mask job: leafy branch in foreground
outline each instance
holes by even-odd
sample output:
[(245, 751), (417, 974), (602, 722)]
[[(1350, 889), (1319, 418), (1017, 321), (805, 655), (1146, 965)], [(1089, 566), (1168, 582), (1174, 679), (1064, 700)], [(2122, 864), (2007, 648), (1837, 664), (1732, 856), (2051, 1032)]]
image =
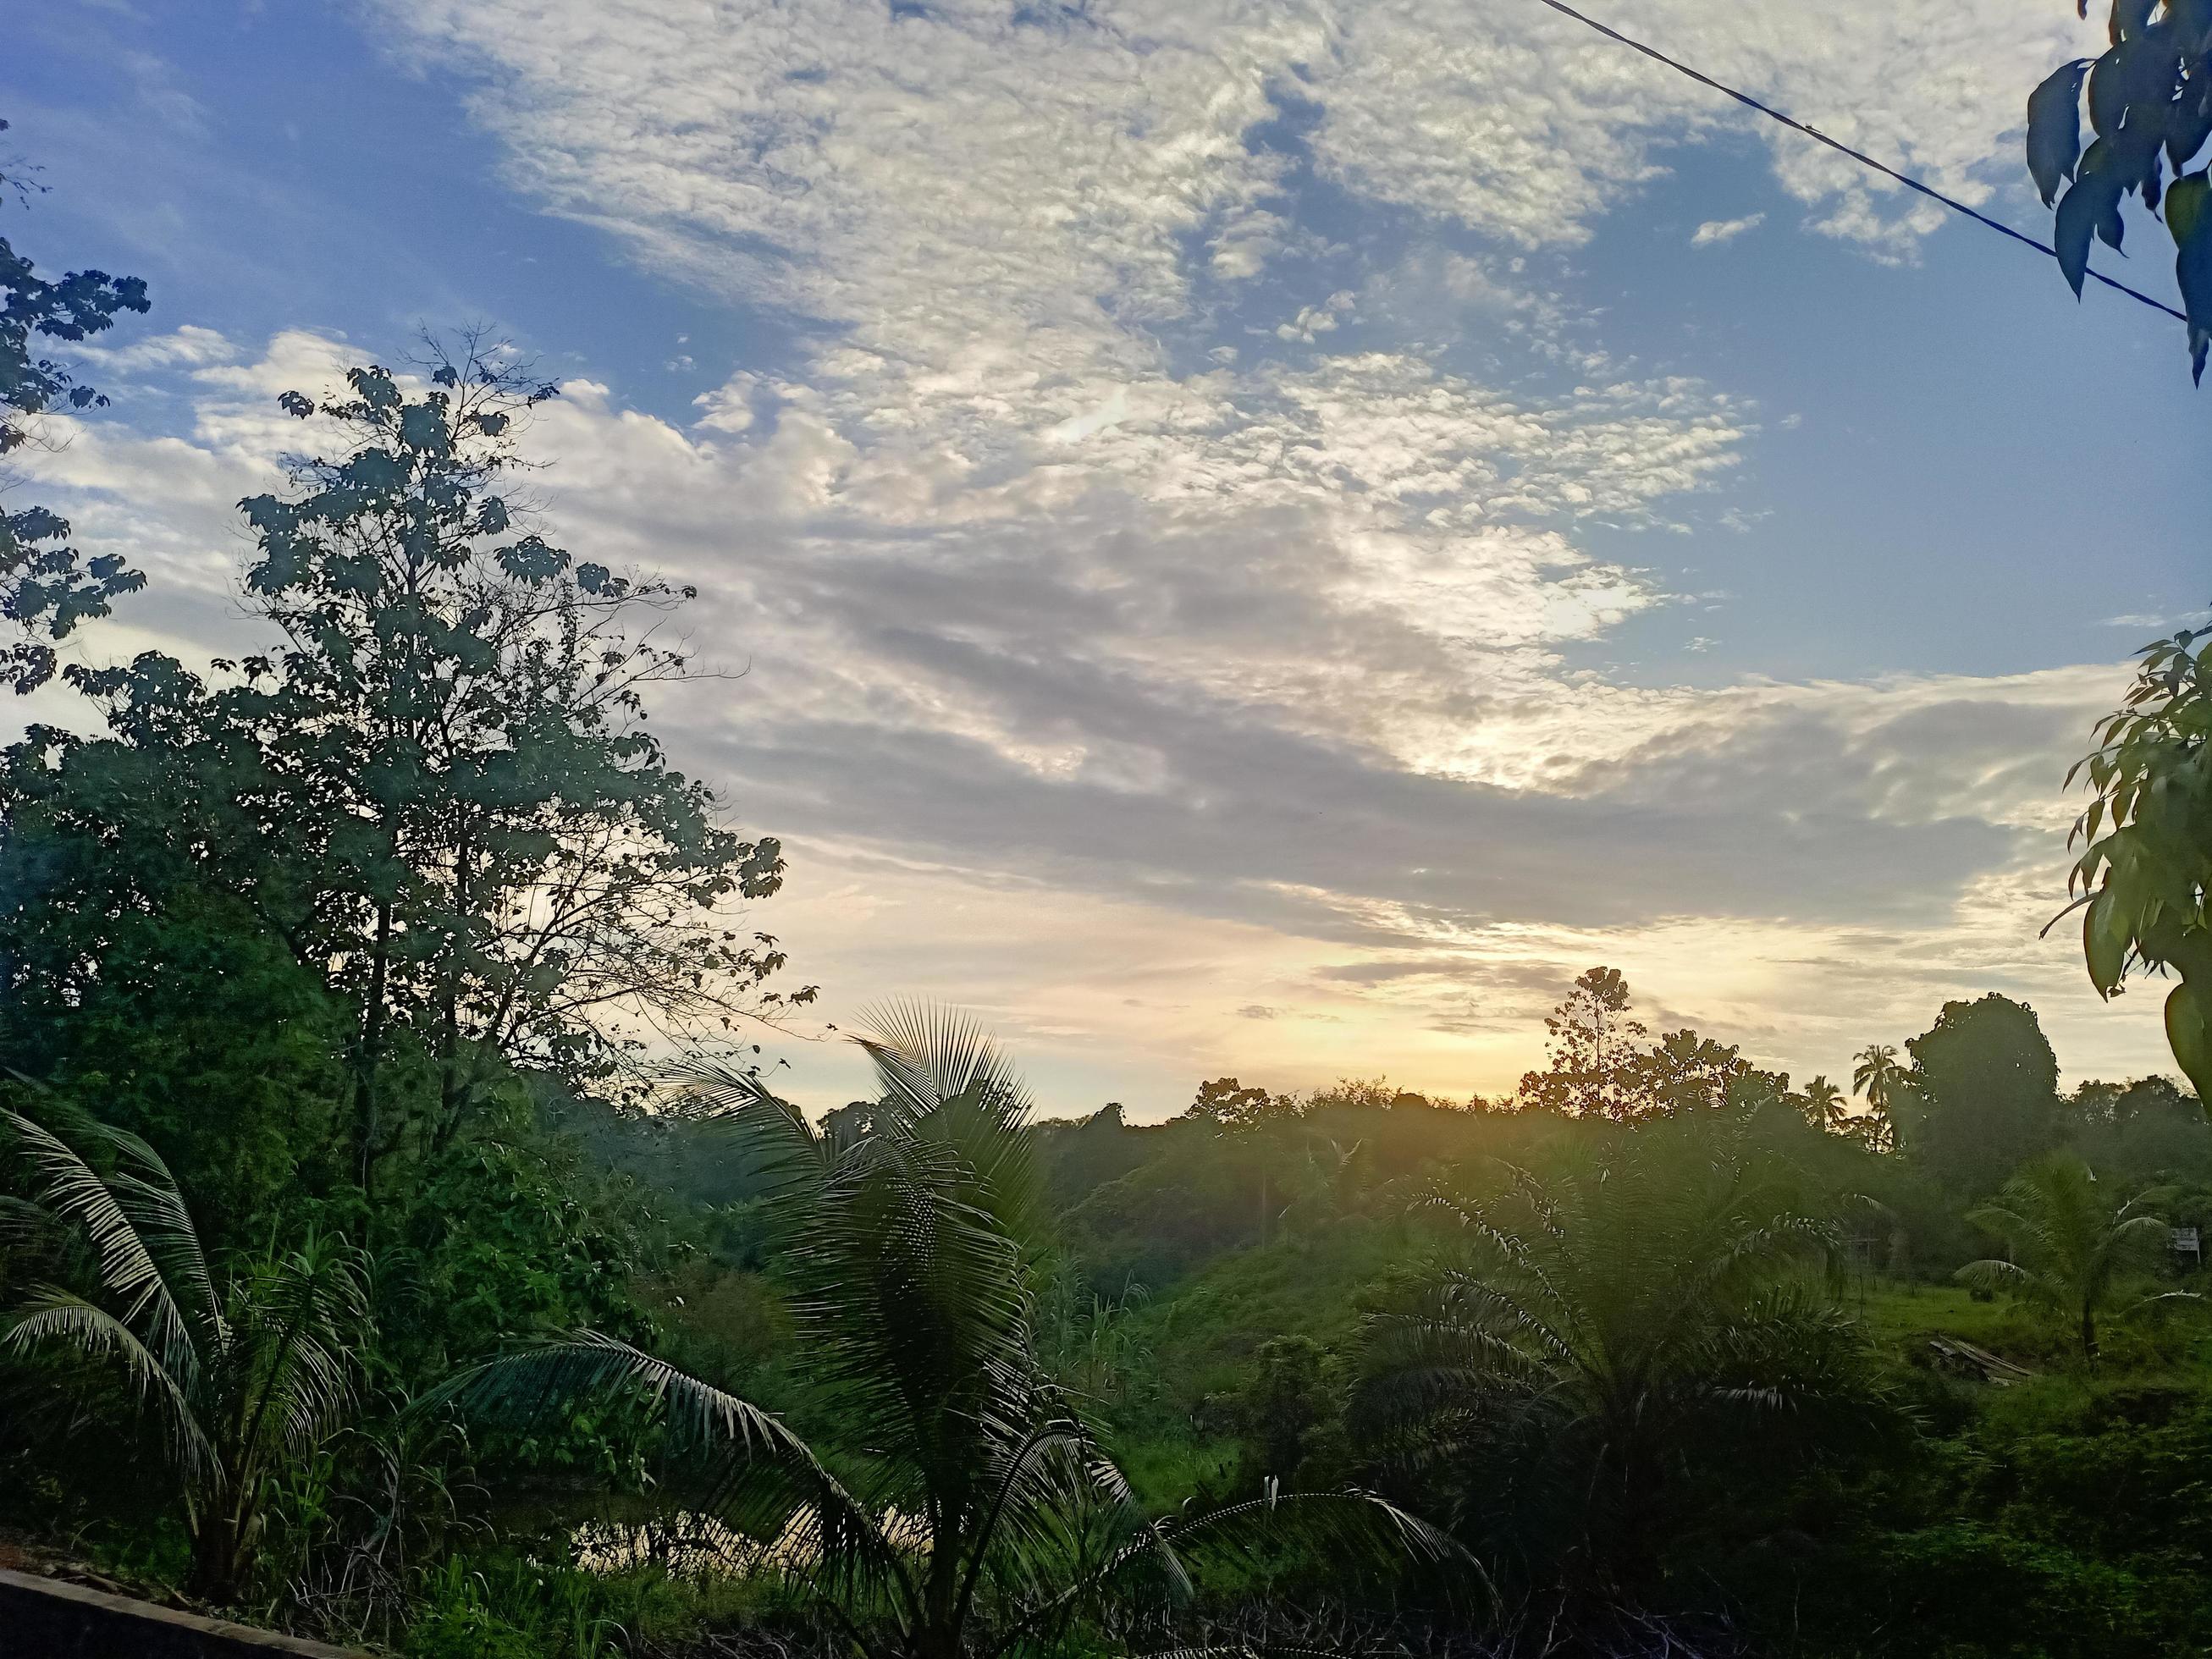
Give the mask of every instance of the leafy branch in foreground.
[(696, 1064), (684, 1075), (697, 1098), (772, 1168), (804, 1365), (842, 1434), (836, 1454), (818, 1453), (771, 1414), (629, 1346), (588, 1332), (498, 1358), (450, 1384), (444, 1395), (481, 1416), (528, 1420), (611, 1392), (642, 1397), (667, 1426), (698, 1504), (751, 1541), (760, 1570), (783, 1573), (823, 1619), (874, 1659), (955, 1659), (1046, 1650), (1085, 1618), (1132, 1600), (1188, 1595), (1190, 1559), (1253, 1549), (1255, 1537), (1295, 1533), (1325, 1541), (1335, 1560), (1461, 1553), (1413, 1516), (1364, 1493), (1304, 1494), (1164, 1521), (1150, 1518), (1074, 1404), (1051, 1380), (1033, 1342), (1032, 1234), (1038, 1194), (1025, 1091), (998, 1051), (959, 1018), (898, 1008), (862, 1043), (874, 1062), (883, 1096), (865, 1135), (833, 1142), (750, 1073)]
[[(65, 1363), (59, 1386), (74, 1395), (89, 1371), (126, 1384), (138, 1413), (159, 1428), (192, 1541), (194, 1589), (221, 1603), (248, 1581), (275, 1485), (334, 1431), (354, 1401), (353, 1355), (368, 1321), (361, 1258), (338, 1238), (310, 1233), (296, 1249), (246, 1261), (217, 1283), (168, 1168), (140, 1138), (87, 1119), (70, 1122), (65, 1134), (10, 1110), (0, 1115), (36, 1192), (35, 1211), (90, 1251), (90, 1295), (57, 1283), (36, 1288), (7, 1322), (0, 1344), (14, 1356), (50, 1355)], [(114, 1167), (103, 1174), (72, 1139)]]
[[(2027, 106), (2026, 150), (2028, 167), (2045, 206), (2055, 205), (2053, 241), (2062, 271), (2079, 297), (2094, 240), (2120, 251), (2126, 234), (2122, 205), (2134, 195), (2154, 214), (2160, 210), (2177, 250), (2176, 273), (2186, 313), (2193, 374), (2200, 382), (2212, 341), (2212, 179), (2204, 167), (2189, 170), (2212, 135), (2212, 0), (2112, 0), (2107, 50), (2095, 60), (2075, 59), (2053, 70), (2032, 93)], [(2092, 136), (2085, 149), (2081, 129), (2085, 95)], [(2088, 0), (2076, 0), (2078, 12), (2086, 16)]]
[(2116, 996), (2136, 969), (2178, 976), (2163, 1010), (2169, 1046), (2201, 1097), (2212, 1097), (2212, 915), (2206, 908), (2212, 876), (2212, 661), (2198, 647), (2212, 628), (2181, 630), (2142, 649), (2135, 681), (2121, 709), (2099, 723), (2096, 749), (2068, 772), (2067, 786), (2085, 776), (2093, 796), (2069, 839), (2082, 847), (2068, 881), (2075, 908), (2081, 908), (2083, 949), (2089, 977), (2102, 997)]

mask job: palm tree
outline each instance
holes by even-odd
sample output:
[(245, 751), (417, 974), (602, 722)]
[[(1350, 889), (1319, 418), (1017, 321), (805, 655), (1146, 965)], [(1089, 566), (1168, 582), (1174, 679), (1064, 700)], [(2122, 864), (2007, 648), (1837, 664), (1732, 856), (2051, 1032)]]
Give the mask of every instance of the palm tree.
[(1869, 1104), (1865, 1132), (1870, 1147), (1876, 1151), (1888, 1151), (1894, 1142), (1892, 1109), (1902, 1091), (1909, 1086), (1909, 1069), (1899, 1063), (1896, 1047), (1887, 1044), (1871, 1044), (1858, 1054), (1852, 1079), (1853, 1097), (1864, 1096)]
[(1632, 1604), (1650, 1589), (1664, 1536), (1679, 1518), (1680, 1474), (1695, 1455), (1713, 1455), (1733, 1435), (1784, 1431), (1822, 1409), (1863, 1415), (1873, 1401), (1854, 1330), (1805, 1270), (1836, 1247), (1833, 1228), (1796, 1207), (1785, 1185), (1763, 1179), (1747, 1159), (1742, 1125), (1691, 1119), (1651, 1125), (1616, 1144), (1567, 1148), (1550, 1174), (1510, 1167), (1503, 1192), (1476, 1203), (1440, 1194), (1427, 1201), (1457, 1223), (1455, 1255), (1425, 1277), (1406, 1306), (1370, 1318), (1355, 1420), (1395, 1468), (1455, 1495), (1457, 1527), (1488, 1551), (1519, 1556), (1530, 1570)]
[(825, 1419), (841, 1425), (842, 1455), (817, 1452), (773, 1414), (612, 1339), (586, 1332), (495, 1359), (444, 1391), (477, 1413), (529, 1418), (610, 1390), (641, 1391), (667, 1425), (698, 1478), (695, 1501), (742, 1536), (868, 1659), (964, 1659), (1048, 1642), (1079, 1619), (1145, 1587), (1170, 1595), (1187, 1585), (1185, 1556), (1194, 1548), (1246, 1548), (1256, 1523), (1320, 1534), (1332, 1549), (1443, 1553), (1453, 1547), (1414, 1517), (1362, 1493), (1276, 1496), (1187, 1521), (1149, 1520), (1072, 1400), (1048, 1376), (1033, 1340), (1035, 1252), (1029, 1246), (1038, 1198), (1024, 1091), (998, 1052), (958, 1018), (901, 1009), (862, 1042), (879, 1073), (883, 1098), (865, 1135), (832, 1142), (750, 1073), (695, 1064), (684, 1075), (697, 1095), (765, 1153), (774, 1172), (805, 1373), (823, 1392)]
[(1802, 1095), (1802, 1109), (1807, 1119), (1814, 1127), (1827, 1133), (1835, 1133), (1842, 1128), (1847, 1118), (1845, 1098), (1839, 1089), (1823, 1075), (1817, 1075), (1808, 1083)]
[[(2148, 1270), (2168, 1246), (2168, 1222), (2152, 1208), (2170, 1194), (2158, 1189), (2142, 1190), (2115, 1204), (2082, 1159), (2062, 1152), (2036, 1162), (2015, 1175), (1996, 1198), (1969, 1212), (1967, 1219), (2005, 1241), (2008, 1258), (1976, 1261), (1958, 1270), (1958, 1279), (1976, 1288), (2005, 1291), (2061, 1315), (2076, 1325), (2084, 1358), (2094, 1365), (2100, 1357), (2097, 1318), (2130, 1273)], [(2197, 1299), (2191, 1292), (2169, 1292), (2142, 1298), (2134, 1306), (2178, 1299)]]
[(157, 1425), (191, 1539), (193, 1589), (217, 1603), (228, 1600), (250, 1577), (274, 1482), (326, 1439), (352, 1401), (352, 1354), (368, 1319), (359, 1255), (339, 1239), (312, 1232), (296, 1249), (242, 1262), (217, 1285), (173, 1178), (159, 1156), (140, 1138), (85, 1118), (70, 1121), (70, 1135), (113, 1168), (105, 1176), (60, 1133), (12, 1111), (0, 1112), (33, 1177), (36, 1215), (89, 1248), (92, 1296), (55, 1284), (36, 1288), (5, 1325), (4, 1346), (12, 1354), (56, 1353), (126, 1381), (137, 1411)]

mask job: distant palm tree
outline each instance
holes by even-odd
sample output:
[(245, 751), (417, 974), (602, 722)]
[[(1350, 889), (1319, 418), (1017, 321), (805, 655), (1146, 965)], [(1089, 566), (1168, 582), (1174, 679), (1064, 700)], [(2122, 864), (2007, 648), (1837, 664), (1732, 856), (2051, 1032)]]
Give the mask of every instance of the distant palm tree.
[(1848, 1116), (1844, 1097), (1838, 1087), (1823, 1075), (1815, 1075), (1806, 1086), (1802, 1095), (1802, 1109), (1808, 1121), (1824, 1132), (1835, 1133), (1843, 1127)]
[(368, 1319), (360, 1256), (341, 1240), (312, 1232), (296, 1249), (242, 1262), (217, 1285), (170, 1170), (140, 1138), (85, 1118), (70, 1122), (70, 1135), (116, 1168), (104, 1176), (57, 1131), (10, 1111), (0, 1113), (34, 1180), (36, 1212), (89, 1245), (95, 1299), (57, 1284), (36, 1288), (5, 1325), (4, 1347), (19, 1356), (52, 1351), (113, 1372), (130, 1384), (136, 1408), (159, 1425), (192, 1542), (193, 1588), (219, 1603), (241, 1589), (252, 1571), (273, 1486), (334, 1431), (352, 1401), (353, 1354)]
[(1873, 1043), (1858, 1054), (1852, 1079), (1852, 1095), (1865, 1097), (1869, 1105), (1863, 1133), (1873, 1151), (1891, 1151), (1894, 1142), (1893, 1108), (1901, 1093), (1909, 1087), (1910, 1069), (1900, 1064), (1895, 1046)]
[(1442, 1195), (1431, 1200), (1457, 1222), (1465, 1255), (1434, 1273), (1404, 1308), (1371, 1319), (1355, 1419), (1391, 1463), (1418, 1481), (1438, 1472), (1461, 1501), (1460, 1527), (1499, 1551), (1558, 1555), (1532, 1565), (1632, 1601), (1649, 1589), (1665, 1535), (1678, 1521), (1684, 1460), (1732, 1433), (1784, 1428), (1826, 1407), (1857, 1408), (1869, 1400), (1854, 1329), (1802, 1271), (1838, 1243), (1832, 1226), (1797, 1208), (1785, 1187), (1765, 1182), (1739, 1151), (1741, 1127), (1692, 1121), (1648, 1127), (1623, 1144), (1570, 1152), (1550, 1174), (1514, 1169), (1503, 1194), (1473, 1205)]
[(842, 1454), (819, 1453), (772, 1414), (611, 1339), (587, 1333), (498, 1358), (445, 1391), (480, 1413), (536, 1415), (611, 1389), (641, 1391), (663, 1413), (700, 1477), (699, 1504), (745, 1537), (868, 1659), (960, 1659), (1049, 1643), (1079, 1618), (1145, 1589), (1170, 1595), (1184, 1586), (1187, 1550), (1248, 1548), (1261, 1530), (1316, 1534), (1331, 1552), (1459, 1553), (1417, 1519), (1363, 1493), (1276, 1496), (1191, 1519), (1151, 1520), (1036, 1350), (1030, 1239), (1037, 1197), (1026, 1094), (995, 1049), (959, 1018), (902, 1010), (863, 1044), (876, 1065), (883, 1095), (866, 1135), (833, 1144), (751, 1074), (696, 1064), (684, 1075), (728, 1123), (769, 1154), (806, 1376), (824, 1391), (825, 1420), (841, 1425)]
[[(2100, 1357), (2097, 1319), (2130, 1274), (2148, 1270), (2169, 1248), (2170, 1224), (2153, 1208), (2170, 1194), (2158, 1189), (2142, 1190), (2116, 1204), (2083, 1161), (2063, 1152), (2038, 1161), (2018, 1173), (1996, 1198), (1969, 1212), (1966, 1218), (2006, 1242), (2010, 1259), (1976, 1261), (1958, 1270), (1959, 1279), (1977, 1288), (2003, 1291), (2059, 1314), (2075, 1325), (2085, 1359), (2094, 1364)], [(2134, 1305), (2197, 1297), (2186, 1291), (2141, 1297)]]

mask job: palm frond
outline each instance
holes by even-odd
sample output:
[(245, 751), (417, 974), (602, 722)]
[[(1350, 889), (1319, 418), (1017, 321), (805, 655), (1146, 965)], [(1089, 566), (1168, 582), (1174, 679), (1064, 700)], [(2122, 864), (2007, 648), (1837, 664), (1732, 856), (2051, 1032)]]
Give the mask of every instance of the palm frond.
[(196, 1316), (210, 1325), (216, 1342), (222, 1340), (222, 1316), (202, 1244), (173, 1174), (152, 1146), (139, 1136), (108, 1124), (88, 1120), (86, 1127), (115, 1150), (125, 1167), (109, 1181), (186, 1317)]
[(1339, 1565), (1392, 1569), (1409, 1563), (1453, 1564), (1472, 1570), (1487, 1595), (1492, 1589), (1488, 1571), (1465, 1547), (1427, 1522), (1375, 1493), (1356, 1490), (1269, 1495), (1170, 1522), (1161, 1528), (1166, 1545), (1178, 1554), (1217, 1553), (1248, 1565), (1258, 1561), (1267, 1548), (1290, 1544)]
[(667, 1081), (680, 1087), (687, 1099), (702, 1108), (708, 1120), (739, 1135), (761, 1158), (771, 1177), (789, 1187), (818, 1182), (830, 1166), (831, 1150), (796, 1106), (773, 1093), (755, 1069), (734, 1067), (718, 1060), (694, 1057), (677, 1062), (665, 1073)]
[(58, 1216), (81, 1227), (94, 1246), (103, 1289), (124, 1302), (123, 1323), (146, 1330), (149, 1346), (186, 1390), (204, 1360), (155, 1257), (114, 1191), (78, 1152), (50, 1129), (15, 1111), (0, 1109), (0, 1117), (14, 1133), (40, 1180), (40, 1201)]
[(541, 1423), (586, 1401), (628, 1397), (640, 1400), (673, 1434), (676, 1451), (691, 1466), (701, 1490), (700, 1504), (743, 1534), (760, 1540), (811, 1576), (823, 1591), (884, 1588), (911, 1607), (915, 1591), (901, 1550), (878, 1518), (823, 1466), (806, 1443), (772, 1414), (611, 1336), (588, 1330), (523, 1347), (467, 1370), (423, 1397), (415, 1410), (431, 1410), (448, 1401), (481, 1419), (520, 1425)]
[(191, 1486), (205, 1486), (218, 1478), (220, 1464), (184, 1382), (119, 1318), (70, 1291), (51, 1287), (33, 1294), (8, 1326), (4, 1340), (9, 1351), (26, 1355), (47, 1344), (58, 1345), (91, 1362), (118, 1362), (136, 1395), (156, 1411), (170, 1454)]

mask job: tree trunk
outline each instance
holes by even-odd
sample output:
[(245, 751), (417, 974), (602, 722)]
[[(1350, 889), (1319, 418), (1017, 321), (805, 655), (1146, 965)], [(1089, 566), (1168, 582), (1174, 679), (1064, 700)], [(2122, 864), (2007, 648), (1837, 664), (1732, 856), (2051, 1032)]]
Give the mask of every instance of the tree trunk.
[(377, 1075), (384, 1036), (388, 987), (392, 908), (389, 900), (379, 902), (369, 981), (356, 1069), (356, 1118), (358, 1143), (358, 1179), (366, 1203), (374, 1206), (375, 1164), (380, 1153)]

